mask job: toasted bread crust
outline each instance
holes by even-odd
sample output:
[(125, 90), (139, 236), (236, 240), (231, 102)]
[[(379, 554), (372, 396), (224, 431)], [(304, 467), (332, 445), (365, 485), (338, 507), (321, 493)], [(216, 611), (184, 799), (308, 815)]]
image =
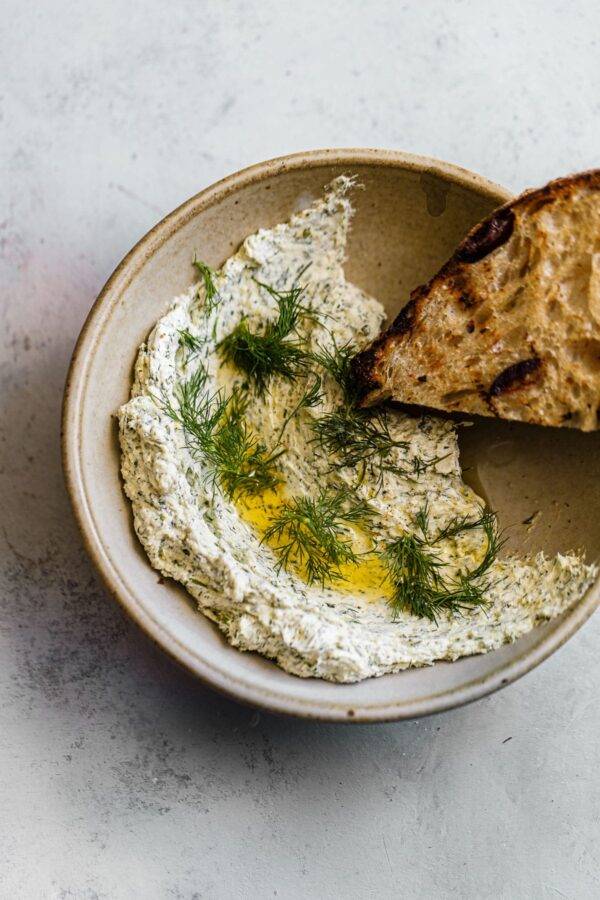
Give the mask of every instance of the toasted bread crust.
[(555, 180), (541, 188), (530, 190), (491, 213), (468, 234), (451, 257), (428, 283), (413, 290), (407, 303), (387, 330), (353, 361), (353, 374), (361, 387), (364, 406), (388, 399), (440, 409), (499, 416), (552, 425), (566, 424), (586, 430), (597, 429), (600, 403), (600, 168)]

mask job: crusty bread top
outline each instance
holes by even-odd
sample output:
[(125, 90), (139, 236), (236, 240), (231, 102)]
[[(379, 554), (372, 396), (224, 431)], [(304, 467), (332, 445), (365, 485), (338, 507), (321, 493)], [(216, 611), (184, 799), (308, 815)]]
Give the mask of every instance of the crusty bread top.
[(363, 406), (389, 399), (436, 409), (497, 416), (552, 426), (565, 425), (588, 431), (599, 427), (600, 393), (600, 168), (554, 181), (542, 188), (527, 192), (493, 212), (469, 233), (450, 259), (428, 284), (417, 288), (388, 330), (353, 360), (353, 372), (363, 391)]

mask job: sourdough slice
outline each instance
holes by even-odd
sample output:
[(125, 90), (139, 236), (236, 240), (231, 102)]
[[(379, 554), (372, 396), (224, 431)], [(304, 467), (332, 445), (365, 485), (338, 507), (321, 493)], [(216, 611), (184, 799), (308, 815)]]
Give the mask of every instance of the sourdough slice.
[(447, 263), (429, 283), (416, 289), (389, 329), (353, 361), (353, 372), (362, 390), (362, 406), (389, 399), (436, 409), (494, 416), (553, 426), (564, 425), (590, 431), (599, 428), (600, 404), (600, 169), (552, 181), (541, 189), (529, 191), (491, 214), (470, 232)]

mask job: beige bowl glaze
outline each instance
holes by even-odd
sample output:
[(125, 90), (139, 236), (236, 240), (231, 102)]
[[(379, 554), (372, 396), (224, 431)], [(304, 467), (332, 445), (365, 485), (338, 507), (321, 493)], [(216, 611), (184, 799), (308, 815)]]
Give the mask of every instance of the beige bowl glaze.
[[(343, 172), (356, 175), (365, 188), (354, 194), (356, 212), (348, 248), (347, 273), (350, 279), (383, 301), (392, 317), (408, 297), (409, 290), (430, 277), (474, 222), (511, 196), (504, 189), (462, 169), (430, 159), (393, 152), (369, 150), (333, 150), (298, 154), (259, 164), (227, 178), (190, 199), (151, 230), (123, 260), (97, 299), (76, 346), (65, 392), (63, 453), (68, 490), (90, 555), (109, 588), (143, 630), (181, 664), (216, 689), (239, 700), (278, 713), (336, 721), (374, 722), (414, 717), (454, 707), (483, 696), (518, 678), (554, 651), (575, 632), (598, 605), (599, 584), (562, 617), (499, 651), (346, 686), (292, 676), (260, 656), (231, 649), (214, 625), (196, 611), (190, 597), (175, 582), (160, 583), (133, 531), (131, 511), (121, 487), (115, 411), (129, 396), (133, 363), (139, 346), (176, 294), (185, 290), (194, 279), (191, 261), (194, 254), (218, 267), (251, 232), (283, 221), (321, 195), (324, 185)], [(600, 518), (589, 514), (598, 507), (600, 488), (597, 436), (481, 420), (461, 434), (462, 458), (471, 481), (483, 491), (505, 525), (515, 525), (539, 510), (534, 528), (519, 525), (511, 530), (512, 540), (523, 550), (566, 550), (583, 545), (593, 559), (600, 549)]]

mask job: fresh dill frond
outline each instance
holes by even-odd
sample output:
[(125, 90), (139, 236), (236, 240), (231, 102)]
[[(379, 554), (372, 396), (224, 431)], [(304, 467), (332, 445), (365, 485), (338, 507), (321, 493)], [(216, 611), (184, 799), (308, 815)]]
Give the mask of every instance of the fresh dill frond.
[(393, 449), (408, 449), (408, 442), (393, 437), (390, 431), (387, 416), (383, 410), (363, 411), (343, 406), (316, 419), (312, 426), (317, 440), (325, 453), (336, 458), (333, 468), (346, 467), (355, 467), (370, 464), (381, 476), (386, 467), (385, 463)]
[(491, 566), (495, 561), (506, 540), (499, 531), (496, 513), (489, 511), (484, 511), (479, 519), (480, 525), (484, 532), (486, 540), (486, 549), (483, 557), (476, 569), (471, 571), (468, 575), (470, 580), (478, 579), (485, 575)]
[(295, 407), (285, 416), (284, 421), (280, 430), (277, 443), (281, 440), (287, 426), (294, 416), (302, 409), (313, 408), (321, 403), (323, 399), (323, 394), (321, 390), (322, 382), (320, 376), (314, 374), (314, 380), (304, 391)]
[(427, 499), (426, 499), (422, 508), (416, 515), (415, 520), (418, 526), (422, 536), (426, 541), (428, 540), (429, 528), (429, 504)]
[(276, 301), (279, 311), (278, 328), (283, 338), (296, 331), (301, 318), (307, 318), (318, 322), (319, 316), (316, 311), (302, 302), (306, 289), (306, 285), (299, 285), (298, 280), (310, 266), (306, 265), (298, 274), (292, 287), (286, 290), (277, 289), (257, 279), (253, 279), (257, 285), (266, 291)]
[(155, 401), (169, 417), (180, 424), (188, 436), (195, 441), (201, 441), (206, 429), (210, 430), (211, 426), (208, 421), (208, 415), (217, 395), (210, 395), (206, 390), (208, 373), (201, 363), (196, 372), (185, 381), (178, 383), (175, 388), (173, 401), (165, 393), (160, 400), (155, 397)]
[(338, 459), (333, 468), (362, 466), (363, 476), (365, 467), (369, 465), (381, 485), (385, 471), (409, 479), (417, 479), (428, 469), (445, 457), (426, 459), (415, 456), (405, 465), (390, 462), (389, 457), (394, 449), (407, 450), (409, 445), (405, 440), (394, 438), (391, 432), (387, 410), (362, 410), (355, 407), (359, 397), (359, 390), (352, 373), (351, 362), (358, 349), (350, 342), (338, 347), (334, 338), (332, 347), (319, 346), (318, 351), (312, 354), (312, 360), (330, 374), (342, 390), (343, 400), (339, 407), (316, 420), (313, 427), (316, 437), (324, 452)]
[(201, 275), (205, 291), (205, 312), (208, 317), (215, 310), (218, 305), (219, 297), (214, 278), (218, 275), (216, 271), (202, 261), (195, 258), (193, 264)]
[(330, 348), (319, 345), (318, 351), (312, 354), (313, 361), (323, 368), (331, 375), (343, 392), (344, 403), (348, 406), (354, 406), (359, 396), (359, 388), (353, 376), (351, 368), (351, 360), (359, 350), (350, 342), (339, 347), (333, 338), (333, 346)]
[(431, 468), (446, 459), (447, 459), (450, 453), (446, 453), (446, 454), (428, 458), (414, 456), (411, 463), (413, 474), (417, 477), (419, 477)]
[(313, 408), (318, 405), (323, 401), (323, 394), (321, 390), (322, 380), (319, 375), (315, 375), (313, 383), (305, 389), (303, 395), (298, 404), (297, 409), (306, 408)]
[(184, 366), (187, 367), (192, 360), (197, 357), (204, 347), (205, 341), (195, 336), (187, 329), (179, 330), (179, 347), (185, 350)]
[(457, 615), (478, 608), (485, 608), (488, 604), (485, 593), (485, 586), (478, 585), (469, 579), (460, 576), (458, 580), (450, 585), (444, 584), (440, 589), (428, 585), (414, 593), (413, 605), (409, 608), (412, 613), (418, 616), (427, 618), (436, 623), (441, 612), (451, 615)]
[(206, 389), (207, 372), (201, 367), (190, 379), (177, 386), (174, 401), (163, 401), (162, 406), (165, 412), (184, 429), (187, 445), (191, 452), (206, 460), (211, 467), (213, 480), (218, 483), (226, 497), (231, 500), (250, 494), (258, 493), (275, 486), (279, 480), (275, 467), (276, 461), (284, 451), (270, 453), (267, 449), (250, 430), (245, 419), (246, 402), (236, 390), (227, 398), (220, 390), (210, 394)]
[(401, 611), (409, 611), (418, 616), (425, 616), (435, 622), (435, 608), (431, 600), (431, 592), (438, 592), (441, 584), (440, 570), (442, 563), (438, 557), (426, 550), (423, 540), (413, 534), (400, 537), (389, 544), (380, 555), (388, 570), (388, 576), (394, 588), (393, 605), (395, 617)]
[(413, 481), (418, 480), (421, 475), (433, 466), (447, 457), (448, 454), (428, 459), (417, 456), (413, 456), (411, 460), (405, 465), (393, 464), (386, 464), (382, 466), (382, 471), (391, 473), (403, 478)]
[(435, 542), (445, 539), (456, 537), (468, 531), (482, 527), (486, 533), (491, 529), (495, 528), (496, 517), (493, 512), (486, 510), (482, 510), (480, 516), (472, 519), (468, 516), (455, 516), (439, 531), (435, 539)]
[[(404, 610), (437, 623), (439, 612), (455, 614), (478, 607), (485, 607), (488, 603), (486, 592), (490, 585), (486, 575), (503, 543), (498, 533), (496, 514), (484, 510), (478, 518), (455, 517), (432, 539), (429, 533), (429, 516), (427, 502), (415, 518), (421, 534), (403, 536), (388, 544), (380, 555), (388, 570), (388, 577), (394, 588), (392, 603), (395, 617)], [(482, 560), (475, 569), (460, 571), (453, 577), (444, 576), (445, 566), (433, 548), (443, 541), (480, 527), (485, 533), (486, 547)]]
[(386, 472), (415, 482), (427, 470), (444, 459), (447, 455), (427, 459), (414, 455), (404, 463), (393, 462), (389, 459), (393, 450), (409, 450), (409, 443), (392, 435), (388, 415), (385, 409), (363, 410), (345, 404), (317, 419), (312, 425), (315, 437), (324, 452), (335, 459), (333, 468), (350, 467), (361, 468), (363, 477), (367, 465), (381, 487)]
[(232, 364), (252, 381), (258, 393), (263, 395), (271, 378), (276, 375), (291, 381), (306, 370), (306, 353), (301, 342), (297, 340), (289, 340), (282, 338), (275, 323), (267, 326), (262, 333), (252, 332), (246, 320), (242, 320), (234, 330), (221, 341), (219, 348), (224, 359)]
[(230, 334), (223, 339), (219, 346), (223, 358), (245, 374), (254, 384), (258, 393), (263, 395), (272, 376), (278, 376), (291, 381), (308, 370), (310, 358), (303, 341), (298, 334), (298, 328), (301, 318), (314, 318), (315, 313), (301, 302), (305, 288), (297, 285), (286, 291), (280, 291), (257, 280), (258, 285), (269, 293), (278, 305), (278, 319), (266, 323), (259, 332), (251, 330), (247, 320), (243, 319)]
[(220, 486), (228, 499), (236, 499), (248, 494), (256, 494), (273, 487), (280, 481), (274, 470), (274, 464), (284, 450), (269, 454), (266, 447), (250, 430), (244, 417), (245, 407), (234, 396), (229, 399), (225, 413), (217, 427), (213, 430), (211, 443), (206, 454), (213, 466)]
[(317, 497), (295, 497), (281, 506), (263, 536), (263, 542), (274, 543), (273, 549), (278, 558), (276, 569), (298, 567), (304, 571), (307, 583), (332, 581), (342, 578), (340, 567), (346, 563), (357, 563), (359, 558), (353, 547), (347, 526), (365, 523), (374, 514), (368, 504), (348, 488), (322, 488)]
[(193, 352), (197, 352), (203, 347), (203, 341), (197, 337), (191, 334), (190, 330), (184, 329), (180, 329), (178, 332), (180, 337), (179, 340), (179, 346), (184, 347)]

